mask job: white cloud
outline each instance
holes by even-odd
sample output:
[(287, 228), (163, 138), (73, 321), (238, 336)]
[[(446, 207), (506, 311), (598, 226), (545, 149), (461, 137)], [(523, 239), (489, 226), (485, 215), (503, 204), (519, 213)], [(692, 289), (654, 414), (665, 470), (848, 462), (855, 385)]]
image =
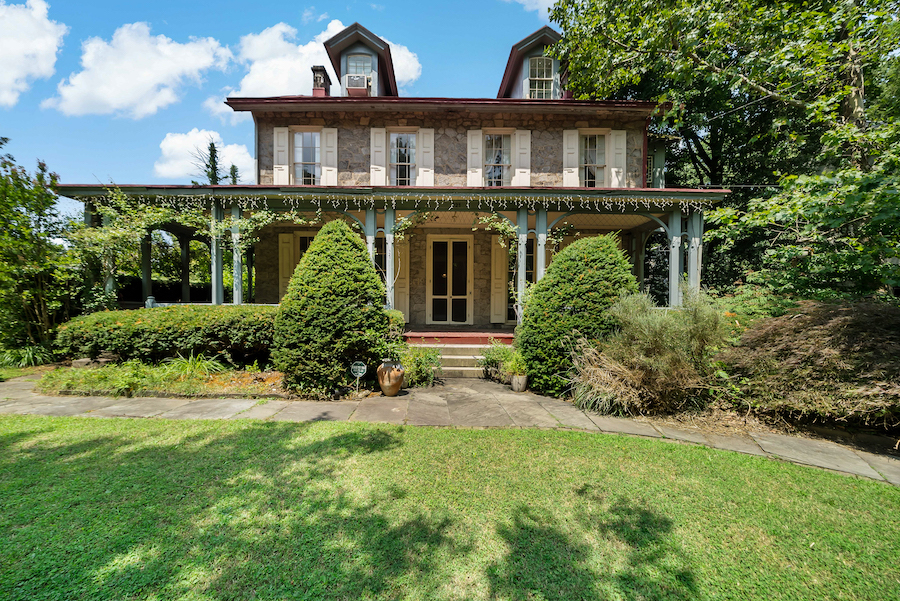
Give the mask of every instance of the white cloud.
[(151, 37), (149, 24), (139, 22), (121, 26), (114, 33), (110, 42), (97, 38), (90, 38), (82, 44), (82, 71), (73, 74), (58, 84), (58, 96), (45, 100), (41, 106), (55, 108), (67, 115), (104, 114), (122, 114), (138, 119), (154, 114), (159, 110), (179, 100), (179, 88), (186, 82), (200, 83), (204, 72), (212, 68), (223, 70), (232, 58), (231, 51), (212, 38), (192, 38), (188, 43), (178, 43), (162, 35)]
[(254, 162), (246, 146), (237, 144), (225, 145), (222, 137), (217, 131), (194, 129), (186, 133), (168, 133), (160, 144), (161, 155), (154, 165), (154, 174), (158, 177), (168, 179), (201, 179), (197, 165), (196, 153), (207, 150), (210, 140), (216, 144), (223, 173), (226, 174), (233, 163), (238, 167), (242, 184), (254, 184)]
[(507, 2), (513, 1), (522, 5), (526, 11), (536, 11), (545, 20), (549, 20), (548, 12), (551, 7), (555, 4), (556, 0), (504, 0)]
[[(237, 59), (246, 66), (247, 71), (238, 88), (226, 88), (226, 95), (238, 97), (263, 97), (297, 95), (308, 95), (312, 93), (312, 65), (325, 65), (333, 84), (332, 89), (336, 94), (339, 84), (323, 43), (346, 28), (341, 21), (336, 19), (329, 22), (326, 29), (304, 44), (295, 44), (297, 30), (286, 23), (279, 23), (256, 34), (249, 34), (241, 38)], [(417, 55), (404, 46), (388, 42), (391, 46), (395, 75), (399, 87), (404, 87), (414, 82), (421, 76), (421, 67)], [(239, 113), (233, 113), (223, 104), (224, 98), (219, 96), (207, 98), (203, 105), (210, 113), (223, 119), (230, 117), (232, 123), (246, 119)]]
[(29, 89), (31, 80), (48, 78), (53, 75), (57, 55), (62, 45), (63, 39), (69, 28), (48, 18), (49, 5), (43, 0), (29, 0), (23, 5), (7, 5), (4, 0), (0, 0), (0, 73), (0, 106), (11, 107), (17, 103), (20, 95)]
[(316, 14), (315, 7), (311, 6), (304, 10), (301, 17), (303, 24), (308, 24), (314, 21), (319, 22), (326, 20), (328, 17), (328, 13)]

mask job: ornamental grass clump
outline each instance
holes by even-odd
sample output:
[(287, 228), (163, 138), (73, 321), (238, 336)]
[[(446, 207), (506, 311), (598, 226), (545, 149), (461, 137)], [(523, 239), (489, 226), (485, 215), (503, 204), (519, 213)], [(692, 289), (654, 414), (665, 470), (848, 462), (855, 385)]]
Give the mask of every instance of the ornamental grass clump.
[(370, 369), (366, 377), (371, 377), (384, 354), (389, 328), (389, 318), (383, 306), (385, 299), (384, 287), (370, 259), (363, 241), (343, 221), (332, 221), (322, 228), (300, 260), (279, 308), (275, 321), (272, 357), (275, 368), (283, 373), (285, 388), (310, 396), (324, 398), (343, 386), (350, 384), (349, 366), (355, 361), (364, 361)]
[(569, 387), (568, 373), (572, 366), (571, 350), (577, 337), (592, 341), (603, 338), (614, 330), (616, 323), (608, 311), (623, 292), (635, 292), (638, 284), (631, 272), (631, 265), (619, 247), (618, 237), (614, 234), (579, 239), (561, 251), (549, 266), (544, 277), (534, 285), (516, 335), (516, 346), (525, 360), (530, 387), (539, 392), (559, 396), (564, 395)]
[(693, 292), (684, 295), (683, 306), (677, 309), (658, 308), (647, 294), (624, 295), (608, 312), (619, 324), (619, 330), (598, 344), (583, 340), (571, 352), (575, 368), (572, 377), (572, 389), (575, 402), (580, 407), (601, 412), (636, 415), (675, 411), (704, 403), (711, 396), (716, 370), (711, 357), (727, 339), (727, 327), (718, 310), (705, 294)]

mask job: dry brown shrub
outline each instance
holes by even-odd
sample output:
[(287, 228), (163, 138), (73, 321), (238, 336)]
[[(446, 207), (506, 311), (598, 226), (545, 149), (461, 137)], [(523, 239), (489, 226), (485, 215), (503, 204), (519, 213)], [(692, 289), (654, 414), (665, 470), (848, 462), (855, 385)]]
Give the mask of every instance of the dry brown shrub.
[(730, 367), (728, 371), (742, 379), (741, 389), (758, 410), (804, 420), (824, 422), (839, 421), (855, 424), (893, 429), (900, 427), (900, 308), (881, 302), (837, 303), (802, 301), (797, 309), (784, 316), (761, 320), (744, 333), (738, 345), (720, 354), (718, 358)]

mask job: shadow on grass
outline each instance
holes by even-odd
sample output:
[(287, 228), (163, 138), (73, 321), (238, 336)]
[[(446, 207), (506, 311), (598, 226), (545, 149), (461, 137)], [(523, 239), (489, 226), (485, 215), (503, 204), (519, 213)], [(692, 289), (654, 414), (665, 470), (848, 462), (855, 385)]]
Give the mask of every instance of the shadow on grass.
[[(575, 599), (610, 598), (635, 600), (648, 599), (686, 600), (695, 598), (698, 593), (694, 577), (680, 551), (667, 537), (674, 526), (670, 519), (624, 499), (619, 499), (610, 505), (586, 485), (575, 492), (585, 501), (575, 535), (571, 531), (571, 527), (531, 508), (521, 507), (514, 513), (512, 525), (497, 529), (509, 548), (505, 558), (489, 568), (488, 573), (492, 598), (524, 600), (539, 599), (565, 601)], [(585, 532), (606, 539), (612, 539), (622, 551), (621, 557), (611, 558), (606, 565), (597, 565), (594, 550)]]
[[(0, 599), (127, 598), (174, 598), (198, 595), (209, 599), (397, 597), (411, 581), (425, 595), (443, 585), (430, 578), (440, 555), (461, 552), (447, 535), (450, 518), (424, 515), (392, 515), (390, 499), (371, 499), (347, 488), (346, 476), (358, 456), (376, 456), (402, 445), (402, 431), (379, 429), (354, 430), (330, 435), (307, 424), (251, 424), (223, 435), (215, 425), (197, 424), (185, 436), (166, 432), (165, 421), (139, 426), (149, 437), (116, 435), (111, 425), (67, 439), (29, 438), (30, 433), (6, 438), (5, 479), (0, 487)], [(394, 490), (392, 496), (403, 497), (403, 490)]]

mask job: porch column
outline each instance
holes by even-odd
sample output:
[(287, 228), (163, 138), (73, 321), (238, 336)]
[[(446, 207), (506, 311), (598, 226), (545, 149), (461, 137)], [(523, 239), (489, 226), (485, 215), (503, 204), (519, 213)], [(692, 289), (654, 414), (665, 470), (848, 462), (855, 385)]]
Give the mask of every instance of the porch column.
[(688, 222), (688, 235), (689, 239), (688, 256), (688, 279), (689, 287), (693, 290), (699, 290), (701, 278), (702, 246), (703, 224), (703, 215), (701, 211), (695, 209), (691, 212)]
[(377, 229), (376, 213), (374, 209), (366, 209), (364, 226), (365, 230), (366, 244), (370, 258), (373, 263), (375, 262), (375, 240)]
[(535, 280), (539, 281), (543, 278), (546, 267), (546, 245), (548, 232), (547, 221), (547, 212), (546, 208), (541, 207), (536, 210), (536, 233), (537, 241), (535, 253)]
[[(233, 253), (233, 305), (243, 304), (243, 260), (240, 248), (240, 233), (238, 225), (234, 223), (231, 228), (231, 232)], [(242, 213), (240, 206), (236, 203), (231, 206), (231, 214), (234, 221), (241, 219)]]
[(636, 252), (635, 276), (638, 282), (640, 289), (644, 289), (646, 250), (646, 242), (649, 235), (647, 232), (641, 232), (634, 238), (637, 245)]
[(670, 245), (669, 260), (669, 306), (676, 307), (681, 305), (681, 296), (680, 292), (681, 274), (680, 268), (682, 243), (681, 220), (681, 212), (680, 208), (675, 208), (669, 216), (669, 241)]
[(180, 255), (181, 263), (180, 267), (181, 289), (181, 301), (185, 303), (190, 302), (190, 237), (186, 235), (180, 235), (178, 239), (180, 250)]
[(385, 214), (384, 230), (385, 236), (385, 272), (386, 294), (386, 305), (388, 309), (393, 309), (395, 304), (394, 293), (395, 274), (394, 253), (394, 238), (393, 229), (395, 222), (395, 209), (386, 207)]
[(211, 224), (214, 231), (212, 238), (210, 251), (211, 255), (211, 304), (216, 305), (221, 305), (224, 301), (223, 264), (222, 244), (221, 235), (215, 229), (224, 217), (224, 210), (219, 200), (215, 200), (212, 207)]
[[(103, 268), (107, 273), (104, 285), (105, 291), (107, 293), (112, 293), (115, 289), (115, 273), (116, 269), (115, 260), (108, 256), (103, 259)], [(109, 226), (111, 222), (111, 218), (106, 215), (102, 215), (102, 226), (104, 227)]]
[(518, 306), (517, 317), (518, 321), (521, 321), (521, 312), (523, 307), (526, 282), (526, 263), (528, 224), (528, 213), (527, 208), (519, 208), (517, 212), (517, 217), (516, 224), (518, 232), (517, 257), (517, 302)]
[(152, 277), (151, 254), (151, 238), (150, 234), (146, 234), (141, 240), (140, 246), (141, 264), (142, 294), (142, 301), (146, 302), (147, 298), (152, 295)]

